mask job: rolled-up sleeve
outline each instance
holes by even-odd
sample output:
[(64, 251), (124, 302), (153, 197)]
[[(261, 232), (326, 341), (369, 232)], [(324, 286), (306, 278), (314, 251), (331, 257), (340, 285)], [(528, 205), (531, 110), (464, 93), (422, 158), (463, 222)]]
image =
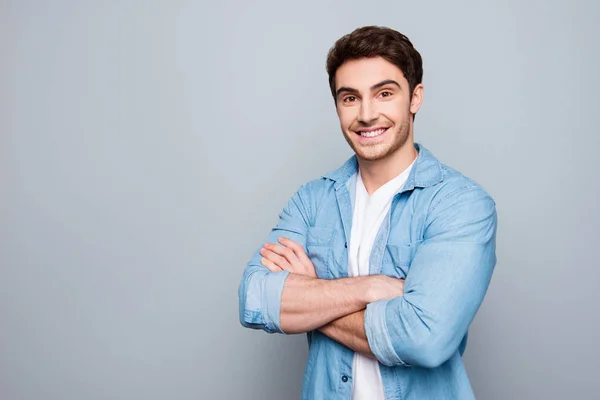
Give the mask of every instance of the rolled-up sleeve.
[(496, 262), (495, 247), (497, 217), (494, 200), (478, 186), (469, 186), (453, 190), (431, 208), (424, 233), (424, 239), (416, 251), (404, 284), (404, 296), (368, 304), (365, 314), (365, 330), (372, 352), (381, 363), (388, 366), (402, 366), (413, 365), (430, 368), (438, 367), (457, 351), (487, 291)]
[[(240, 284), (238, 289), (240, 322), (244, 327), (255, 329), (262, 329), (269, 333), (283, 333), (280, 324), (280, 305), (284, 285), (289, 272), (285, 271), (275, 272), (270, 272), (260, 261), (262, 257), (258, 248), (247, 264)], [(306, 249), (306, 234), (308, 225), (310, 208), (305, 191), (305, 184), (292, 197), (279, 215), (279, 221), (263, 243), (267, 242), (276, 243), (279, 237), (286, 237), (302, 245)]]

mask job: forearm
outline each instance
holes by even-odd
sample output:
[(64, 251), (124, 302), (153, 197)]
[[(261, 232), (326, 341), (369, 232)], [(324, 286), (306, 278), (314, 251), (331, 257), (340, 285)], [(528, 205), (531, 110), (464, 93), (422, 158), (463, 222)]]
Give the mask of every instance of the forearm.
[(340, 318), (329, 323), (318, 329), (324, 334), (330, 338), (348, 347), (356, 352), (360, 353), (368, 357), (375, 359), (368, 343), (364, 325), (364, 310), (359, 311)]
[(290, 274), (286, 280), (282, 292), (280, 313), (281, 329), (286, 333), (301, 333), (319, 328), (339, 318), (356, 312), (365, 308), (369, 300), (369, 277), (344, 278), (331, 280), (312, 278), (296, 274)]

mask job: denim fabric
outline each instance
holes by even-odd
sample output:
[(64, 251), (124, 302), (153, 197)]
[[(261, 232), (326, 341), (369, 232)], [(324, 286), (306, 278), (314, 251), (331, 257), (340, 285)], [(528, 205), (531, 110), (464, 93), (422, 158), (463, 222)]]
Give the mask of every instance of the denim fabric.
[[(497, 217), (494, 201), (480, 186), (460, 173), (441, 163), (422, 145), (414, 144), (419, 153), (403, 190), (396, 195), (377, 235), (370, 257), (370, 272), (405, 279), (404, 296), (368, 304), (365, 314), (365, 329), (371, 350), (379, 361), (386, 399), (474, 399), (473, 393), (461, 357), (466, 345), (468, 328), (486, 293), (496, 261), (495, 248)], [(351, 229), (355, 188), (353, 176), (358, 171), (357, 156), (352, 156), (344, 165), (332, 172), (301, 186), (281, 212), (278, 223), (265, 240), (273, 243), (281, 236), (290, 238), (303, 246), (314, 265), (319, 278), (336, 279), (348, 276), (348, 245)], [(303, 384), (302, 399), (351, 399), (353, 351), (317, 331), (308, 332), (309, 354)], [(261, 256), (258, 248), (245, 269), (239, 288), (240, 320), (243, 326), (273, 333), (284, 333), (280, 326), (280, 303), (283, 286), (288, 272), (271, 273), (260, 262)]]

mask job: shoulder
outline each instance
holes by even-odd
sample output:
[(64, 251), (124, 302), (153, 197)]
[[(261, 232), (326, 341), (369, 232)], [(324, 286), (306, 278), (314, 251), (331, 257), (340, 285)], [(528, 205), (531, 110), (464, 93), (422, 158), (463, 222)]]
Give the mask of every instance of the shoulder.
[(335, 182), (325, 177), (319, 177), (306, 182), (302, 184), (301, 189), (307, 193), (311, 195), (315, 193), (333, 188), (334, 183)]
[(491, 195), (478, 183), (450, 166), (440, 163), (443, 176), (443, 180), (439, 183), (429, 188), (431, 199), (429, 210), (432, 213), (441, 206), (451, 206), (459, 204), (466, 201), (477, 201), (485, 203), (489, 206), (495, 207), (495, 202)]
[(334, 182), (329, 179), (324, 177), (320, 177), (309, 181), (302, 184), (296, 193), (308, 207), (313, 215), (318, 207), (318, 205), (322, 203), (323, 198), (335, 197), (335, 193)]
[(494, 236), (497, 222), (496, 203), (489, 193), (479, 184), (458, 171), (446, 165), (441, 164), (443, 172), (443, 180), (437, 184), (423, 190), (429, 192), (427, 196), (428, 204), (423, 208), (427, 210), (425, 218), (424, 217), (426, 237), (443, 236), (451, 237), (456, 240), (486, 242)]

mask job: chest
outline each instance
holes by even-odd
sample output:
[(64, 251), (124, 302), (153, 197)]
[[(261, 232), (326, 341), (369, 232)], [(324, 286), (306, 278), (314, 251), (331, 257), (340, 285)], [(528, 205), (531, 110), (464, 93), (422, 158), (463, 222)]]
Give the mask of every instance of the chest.
[[(378, 228), (369, 257), (369, 274), (381, 274), (404, 279), (409, 270), (415, 253), (422, 241), (425, 213), (418, 200), (418, 191), (409, 191), (398, 194), (393, 199)], [(322, 198), (316, 209), (312, 226), (308, 228), (306, 246), (308, 255), (315, 267), (318, 277), (325, 279), (336, 279), (348, 276), (348, 259), (353, 221), (354, 209), (354, 200), (347, 191)]]

